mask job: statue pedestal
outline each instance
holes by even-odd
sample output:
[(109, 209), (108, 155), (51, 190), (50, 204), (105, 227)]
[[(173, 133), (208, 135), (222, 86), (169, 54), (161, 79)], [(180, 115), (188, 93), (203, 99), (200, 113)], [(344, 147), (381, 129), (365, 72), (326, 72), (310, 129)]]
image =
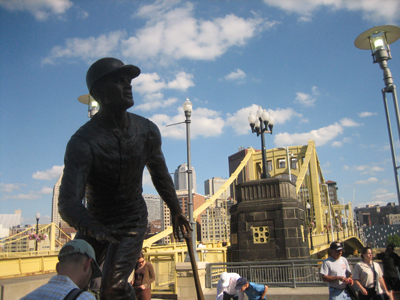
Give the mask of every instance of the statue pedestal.
[(229, 260), (234, 262), (287, 259), (294, 259), (309, 258), (309, 247), (307, 237), (307, 229), (305, 225), (306, 209), (304, 205), (297, 200), (295, 185), (287, 179), (275, 178), (269, 178), (242, 183), (236, 186), (236, 192), (238, 203), (231, 207), (231, 243)]
[[(190, 300), (197, 299), (196, 289), (195, 284), (194, 277), (190, 261), (189, 262), (176, 263), (177, 285), (177, 293), (179, 296), (179, 300)], [(198, 273), (201, 286), (203, 293), (205, 288), (206, 266), (207, 262), (197, 262)]]

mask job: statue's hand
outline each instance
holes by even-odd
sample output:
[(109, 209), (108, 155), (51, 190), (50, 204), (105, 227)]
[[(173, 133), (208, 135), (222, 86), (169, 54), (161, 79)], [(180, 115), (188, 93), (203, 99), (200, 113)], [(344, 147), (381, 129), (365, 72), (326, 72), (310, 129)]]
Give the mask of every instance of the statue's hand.
[(104, 225), (99, 222), (94, 222), (90, 223), (84, 233), (94, 238), (100, 242), (104, 242), (107, 241), (113, 244), (119, 244), (119, 242), (113, 235), (113, 234), (112, 230), (107, 229)]
[(172, 216), (173, 230), (174, 236), (176, 240), (180, 240), (180, 235), (179, 230), (181, 233), (183, 238), (186, 234), (187, 235), (191, 233), (192, 229), (189, 222), (186, 217), (183, 213), (179, 213), (177, 214), (173, 214)]

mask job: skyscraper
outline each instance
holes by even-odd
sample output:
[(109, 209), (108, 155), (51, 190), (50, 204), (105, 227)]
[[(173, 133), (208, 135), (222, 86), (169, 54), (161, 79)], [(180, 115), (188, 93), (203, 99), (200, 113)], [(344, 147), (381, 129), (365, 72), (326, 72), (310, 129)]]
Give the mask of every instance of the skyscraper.
[[(175, 171), (174, 178), (174, 182), (175, 190), (186, 190), (187, 192), (188, 186), (188, 168), (186, 163), (182, 163), (184, 164), (179, 165)], [(196, 175), (194, 167), (192, 165), (192, 192), (196, 194)]]

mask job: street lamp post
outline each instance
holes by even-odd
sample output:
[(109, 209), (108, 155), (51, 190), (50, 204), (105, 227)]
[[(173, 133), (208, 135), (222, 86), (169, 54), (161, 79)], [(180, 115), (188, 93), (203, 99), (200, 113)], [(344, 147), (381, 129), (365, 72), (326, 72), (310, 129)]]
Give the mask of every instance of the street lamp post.
[(329, 212), (330, 224), (331, 230), (332, 242), (334, 241), (333, 224), (331, 208), (331, 204), (329, 194), (329, 190), (328, 185), (324, 183), (325, 184), (321, 184), (326, 187), (327, 199)]
[(341, 198), (340, 196), (339, 200), (341, 199), (343, 203), (343, 213), (345, 222), (344, 222), (345, 224), (344, 229), (345, 229), (344, 233), (344, 237), (346, 237), (346, 232), (348, 231), (347, 222), (346, 208), (345, 205), (344, 198)]
[[(183, 109), (185, 114), (186, 120), (185, 119), (186, 126), (186, 130), (187, 152), (187, 163), (188, 185), (189, 215), (189, 219), (193, 232), (191, 233), (191, 237), (192, 245), (193, 249), (196, 249), (196, 223), (193, 219), (193, 203), (192, 182), (192, 178), (191, 155), (190, 131), (191, 115), (193, 104), (187, 97), (186, 100), (183, 104)], [(196, 261), (200, 261), (197, 254), (197, 251), (194, 251)], [(191, 259), (187, 256), (185, 260)]]
[(35, 251), (38, 251), (38, 240), (39, 224), (40, 214), (38, 211), (35, 216), (36, 218), (36, 237), (35, 241), (36, 243), (35, 247)]
[(97, 101), (89, 94), (85, 94), (87, 95), (82, 95), (78, 97), (78, 101), (86, 105), (88, 105), (88, 117), (91, 118), (99, 111), (99, 105)]
[(291, 162), (290, 158), (293, 157), (293, 152), (292, 154), (289, 150), (289, 147), (285, 146), (287, 147), (278, 147), (278, 149), (282, 149), (286, 151), (286, 159), (288, 166), (288, 173), (289, 179), (291, 182)]
[(329, 232), (328, 217), (328, 211), (326, 208), (325, 212), (326, 218), (326, 228), (327, 234), (328, 244), (330, 243), (329, 236)]
[(271, 178), (271, 176), (268, 171), (267, 168), (266, 153), (264, 133), (266, 132), (272, 134), (272, 130), (274, 125), (274, 119), (266, 110), (259, 106), (255, 117), (252, 112), (251, 112), (248, 118), (248, 121), (252, 130), (252, 133), (256, 133), (258, 137), (261, 134), (262, 157), (262, 166), (263, 170), (261, 176), (262, 179)]
[(373, 57), (373, 63), (379, 63), (380, 67), (383, 71), (383, 75), (385, 84), (385, 88), (382, 89), (382, 93), (386, 117), (391, 150), (393, 167), (394, 171), (397, 190), (398, 201), (400, 205), (400, 191), (398, 169), (395, 153), (390, 120), (387, 102), (386, 93), (392, 93), (397, 123), (397, 129), (399, 133), (399, 139), (400, 137), (400, 129), (399, 110), (396, 92), (396, 88), (393, 83), (393, 79), (389, 67), (388, 69), (387, 61), (391, 59), (389, 44), (393, 43), (400, 38), (400, 27), (391, 25), (383, 25), (366, 30), (357, 37), (354, 43), (355, 46), (360, 49), (366, 50), (370, 49)]
[(312, 232), (311, 221), (312, 223), (311, 214), (311, 206), (308, 201), (306, 205), (307, 212), (308, 211), (309, 227), (310, 244), (311, 250), (313, 250), (313, 243), (312, 236)]

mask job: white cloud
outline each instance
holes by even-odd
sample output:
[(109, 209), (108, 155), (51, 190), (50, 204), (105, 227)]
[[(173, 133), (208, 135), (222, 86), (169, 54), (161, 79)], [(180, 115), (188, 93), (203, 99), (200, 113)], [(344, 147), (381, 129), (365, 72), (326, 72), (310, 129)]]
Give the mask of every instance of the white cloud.
[[(246, 107), (239, 110), (233, 114), (227, 114), (226, 125), (233, 128), (236, 134), (240, 135), (249, 133), (250, 127), (248, 121), (248, 117), (251, 111), (255, 114), (258, 109), (258, 105), (253, 104), (252, 106)], [(283, 109), (279, 108), (275, 110), (268, 110), (268, 111), (275, 121), (275, 125), (278, 124), (283, 124), (295, 117), (302, 118), (301, 114), (297, 113), (291, 108)]]
[(352, 167), (346, 166), (345, 165), (346, 169), (344, 170), (351, 170), (355, 171), (360, 172), (361, 175), (370, 174), (374, 174), (377, 172), (381, 172), (385, 171), (385, 169), (379, 166), (369, 165), (353, 165)]
[(308, 107), (316, 105), (315, 104), (316, 98), (314, 97), (320, 95), (316, 86), (314, 86), (313, 85), (311, 94), (307, 94), (302, 92), (298, 92), (296, 93), (296, 97), (294, 102)]
[(378, 189), (372, 192), (372, 194), (386, 194), (388, 192), (387, 189), (379, 188)]
[(68, 9), (72, 7), (73, 3), (69, 0), (0, 0), (0, 5), (6, 9), (12, 11), (27, 11), (33, 15), (37, 20), (42, 21), (48, 19), (52, 15), (60, 15), (65, 13)]
[(16, 184), (8, 184), (0, 183), (0, 191), (1, 191), (9, 193), (13, 192), (14, 190), (18, 190), (20, 185)]
[(343, 126), (336, 122), (335, 123), (326, 127), (322, 127), (322, 128), (305, 133), (298, 133), (290, 134), (286, 132), (275, 135), (274, 142), (277, 146), (286, 145), (306, 145), (310, 139), (315, 141), (316, 146), (320, 146), (324, 145), (335, 138), (339, 135), (343, 133)]
[(39, 191), (38, 194), (52, 194), (53, 192), (53, 188), (47, 187), (43, 187), (42, 190)]
[(388, 201), (392, 199), (397, 199), (397, 194), (395, 193), (383, 193), (385, 194), (381, 194), (373, 196), (372, 199), (374, 201)]
[[(350, 127), (359, 126), (359, 124), (348, 118), (344, 118), (339, 122), (335, 122), (334, 124), (304, 133), (297, 133), (291, 134), (286, 132), (275, 135), (274, 141), (277, 146), (289, 145), (292, 144), (303, 145), (307, 144), (310, 139), (315, 141), (316, 146), (320, 146), (324, 145), (330, 141), (335, 139), (338, 135), (342, 134), (345, 127)], [(333, 142), (332, 146), (336, 147), (340, 146), (344, 143), (350, 142), (350, 138), (345, 138), (340, 142)]]
[(357, 12), (359, 11), (363, 13), (363, 18), (377, 22), (380, 21), (392, 22), (399, 19), (400, 11), (400, 2), (397, 0), (373, 1), (375, 0), (304, 0), (300, 1), (296, 0), (263, 0), (266, 4), (280, 8), (288, 12), (293, 12), (301, 15), (300, 20), (303, 21), (310, 21), (313, 13), (322, 7), (326, 7), (333, 10), (344, 9)]
[(39, 180), (47, 180), (58, 179), (60, 176), (63, 170), (64, 166), (53, 166), (52, 168), (45, 171), (39, 171), (33, 174), (32, 177), (33, 178)]
[(155, 110), (155, 109), (168, 107), (178, 101), (178, 98), (172, 97), (173, 98), (164, 99), (164, 94), (160, 92), (163, 90), (170, 89), (174, 90), (185, 91), (190, 87), (194, 86), (193, 77), (195, 76), (182, 71), (175, 74), (173, 79), (169, 81), (165, 82), (157, 73), (145, 73), (134, 79), (132, 82), (133, 91), (138, 92), (143, 95), (143, 99), (144, 103), (135, 106), (133, 110), (139, 110), (144, 111)]
[(357, 123), (351, 119), (348, 118), (344, 118), (340, 120), (341, 125), (344, 127), (354, 127), (361, 126), (361, 124)]
[[(191, 123), (191, 138), (219, 136), (222, 132), (222, 130), (226, 122), (220, 117), (218, 112), (209, 109), (203, 108), (198, 108), (193, 110), (192, 114)], [(169, 137), (179, 139), (186, 139), (186, 129), (185, 124), (177, 125), (166, 127), (166, 125), (178, 123), (184, 121), (184, 116), (183, 109), (181, 106), (178, 110), (178, 114), (172, 117), (170, 117), (164, 114), (160, 114), (154, 115), (150, 118), (159, 128), (163, 137)]]
[(360, 112), (362, 113), (358, 113), (358, 116), (362, 118), (367, 117), (373, 116), (378, 114), (377, 113), (367, 112)]
[(344, 138), (340, 141), (334, 141), (332, 144), (333, 147), (342, 147), (344, 143), (349, 143), (351, 142), (351, 138)]
[(126, 35), (125, 31), (115, 31), (107, 34), (103, 34), (97, 37), (81, 38), (71, 38), (66, 40), (66, 46), (56, 46), (52, 48), (49, 55), (41, 61), (44, 64), (54, 64), (57, 60), (64, 59), (69, 59), (73, 58), (77, 59), (81, 59), (89, 63), (102, 57), (112, 56), (117, 53), (122, 39)]
[(247, 76), (245, 72), (240, 69), (235, 69), (237, 70), (233, 71), (224, 77), (226, 80), (235, 81), (242, 81)]
[(22, 194), (6, 196), (5, 198), (8, 199), (27, 200), (34, 200), (42, 197), (39, 196), (39, 195), (33, 192), (28, 193), (30, 194)]
[(355, 182), (355, 184), (362, 185), (373, 183), (379, 182), (378, 181), (378, 179), (374, 177), (372, 177), (366, 180), (359, 180)]
[(245, 45), (247, 41), (262, 32), (275, 26), (278, 22), (270, 22), (256, 15), (251, 18), (245, 19), (231, 14), (221, 18), (216, 18), (211, 20), (197, 19), (193, 17), (193, 4), (189, 3), (179, 6), (174, 1), (158, 1), (151, 5), (143, 5), (134, 17), (146, 18), (146, 25), (142, 28), (138, 28), (135, 36), (126, 36), (125, 31), (116, 31), (96, 37), (67, 39), (65, 46), (55, 46), (43, 61), (45, 63), (53, 63), (62, 58), (75, 58), (91, 61), (104, 56), (124, 57), (128, 60), (157, 62), (165, 65), (174, 60), (184, 59), (205, 60), (212, 60), (222, 55), (231, 47)]

